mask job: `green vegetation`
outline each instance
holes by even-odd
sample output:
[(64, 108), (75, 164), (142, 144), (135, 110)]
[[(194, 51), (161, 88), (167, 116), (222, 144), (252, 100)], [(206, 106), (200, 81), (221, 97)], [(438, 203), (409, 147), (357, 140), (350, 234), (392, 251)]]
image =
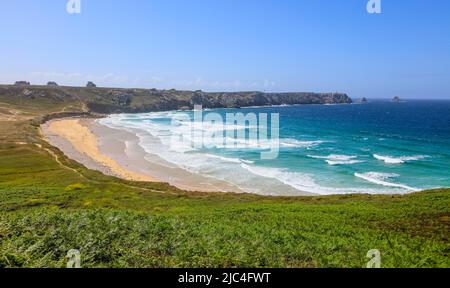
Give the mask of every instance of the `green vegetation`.
[(66, 253), (71, 249), (80, 249), (84, 267), (365, 267), (367, 250), (378, 249), (382, 252), (382, 267), (449, 267), (450, 189), (423, 192), (405, 196), (346, 195), (323, 197), (274, 198), (257, 196), (214, 193), (187, 193), (163, 183), (137, 183), (122, 180), (91, 171), (68, 159), (58, 150), (50, 146), (40, 138), (37, 122), (45, 114), (67, 111), (81, 111), (83, 104), (77, 101), (27, 99), (17, 100), (0, 95), (0, 267), (65, 267)]

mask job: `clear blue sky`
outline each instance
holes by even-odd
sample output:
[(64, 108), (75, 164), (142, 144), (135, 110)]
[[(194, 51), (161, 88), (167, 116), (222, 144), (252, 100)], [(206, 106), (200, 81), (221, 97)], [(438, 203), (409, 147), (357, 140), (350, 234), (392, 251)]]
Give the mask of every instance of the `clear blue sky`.
[(41, 84), (51, 80), (67, 85), (84, 85), (89, 79), (102, 86), (159, 88), (200, 89), (207, 91), (234, 91), (239, 90), (345, 92), (354, 97), (386, 98), (398, 95), (404, 98), (450, 98), (450, 0), (382, 0), (382, 15), (367, 14), (365, 0), (131, 0), (81, 0), (82, 13), (69, 15), (66, 11), (67, 0), (2, 0), (0, 20), (0, 83), (10, 83), (16, 80), (28, 80), (35, 84)]

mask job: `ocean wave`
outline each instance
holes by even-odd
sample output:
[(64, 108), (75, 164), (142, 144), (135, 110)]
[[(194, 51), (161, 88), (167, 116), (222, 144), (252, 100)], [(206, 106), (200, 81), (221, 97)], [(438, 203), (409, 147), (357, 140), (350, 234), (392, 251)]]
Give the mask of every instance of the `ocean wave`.
[(225, 162), (240, 164), (243, 163), (252, 164), (255, 162), (248, 160), (241, 159), (239, 158), (235, 158), (227, 157), (211, 154), (203, 154), (207, 157), (221, 160)]
[(318, 193), (318, 186), (314, 182), (308, 175), (292, 172), (287, 171), (286, 169), (276, 168), (271, 168), (258, 166), (254, 166), (243, 164), (241, 164), (241, 167), (258, 176), (274, 179), (284, 184), (294, 188), (300, 191), (315, 193)]
[(354, 173), (355, 177), (362, 179), (371, 183), (388, 187), (392, 187), (399, 188), (411, 191), (415, 191), (420, 190), (406, 185), (394, 183), (386, 181), (387, 180), (398, 177), (401, 175), (390, 173), (369, 172), (367, 173)]
[(361, 163), (365, 162), (361, 160), (355, 160), (358, 156), (341, 155), (335, 154), (330, 154), (332, 155), (324, 156), (307, 155), (308, 157), (316, 159), (324, 159), (326, 163), (327, 163), (332, 166), (339, 165), (348, 165), (360, 163)]
[(232, 138), (228, 137), (221, 140), (221, 138), (212, 138), (204, 137), (204, 143), (213, 144), (214, 148), (227, 149), (247, 149), (264, 150), (276, 148), (276, 147), (289, 149), (290, 148), (302, 148), (311, 149), (325, 142), (323, 141), (302, 141), (294, 139), (289, 138), (283, 139), (265, 139), (267, 140), (253, 139)]
[(376, 154), (375, 154), (372, 156), (376, 159), (383, 161), (388, 164), (402, 164), (406, 162), (422, 160), (423, 159), (428, 157), (430, 157), (425, 155), (407, 156), (396, 157), (388, 156), (384, 156)]
[[(161, 140), (163, 144), (172, 146), (172, 150), (180, 152), (188, 152), (204, 146), (209, 148), (230, 149), (247, 149), (264, 150), (276, 148), (276, 147), (288, 149), (293, 148), (300, 148), (311, 149), (325, 142), (320, 140), (300, 140), (291, 138), (271, 139), (259, 139), (257, 134), (258, 130), (256, 126), (232, 125), (217, 123), (200, 123), (192, 122), (190, 118), (181, 117), (175, 112), (157, 112), (153, 113), (143, 114), (139, 117), (131, 117), (127, 114), (112, 115), (106, 118), (99, 120), (100, 124), (113, 128), (117, 128), (136, 133), (133, 129), (147, 132)], [(170, 120), (165, 122), (155, 121), (155, 119)], [(243, 133), (245, 129), (250, 129), (251, 133)], [(239, 131), (235, 136), (234, 132), (230, 135), (229, 131)]]
[(338, 161), (330, 160), (326, 160), (327, 163), (332, 166), (341, 165), (350, 165), (355, 164), (362, 163), (365, 161), (359, 160), (348, 160)]
[[(241, 167), (247, 170), (255, 175), (276, 180), (297, 190), (310, 193), (324, 195), (351, 194), (351, 193), (362, 194), (370, 193), (371, 194), (400, 193), (400, 189), (385, 190), (365, 188), (358, 188), (354, 187), (342, 188), (326, 187), (317, 183), (311, 175), (295, 172), (291, 172), (286, 169), (280, 168), (273, 168), (242, 164)], [(395, 189), (400, 187), (391, 187)]]
[[(110, 117), (98, 120), (101, 124), (111, 127), (126, 130), (135, 134), (139, 139), (138, 145), (142, 147), (146, 153), (158, 155), (164, 161), (191, 172), (232, 183), (246, 192), (268, 194), (286, 190), (299, 191), (324, 195), (356, 193), (369, 193), (373, 194), (388, 193), (402, 193), (416, 189), (402, 184), (392, 183), (388, 180), (399, 175), (385, 174), (355, 173), (356, 177), (385, 187), (372, 187), (359, 183), (352, 186), (351, 182), (360, 182), (355, 180), (334, 183), (328, 179), (323, 180), (323, 175), (315, 170), (297, 172), (286, 168), (276, 168), (254, 165), (253, 161), (241, 159), (243, 149), (248, 149), (253, 152), (278, 147), (285, 153), (295, 152), (299, 149), (315, 149), (311, 153), (323, 154), (326, 156), (306, 155), (311, 158), (321, 159), (329, 165), (349, 165), (364, 162), (360, 160), (358, 155), (339, 155), (339, 150), (332, 150), (319, 152), (318, 149), (330, 149), (328, 145), (319, 146), (326, 142), (313, 137), (307, 137), (306, 140), (294, 139), (298, 136), (285, 135), (286, 138), (261, 140), (257, 139), (227, 138), (227, 130), (232, 128), (214, 124), (204, 126), (207, 130), (203, 137), (198, 137), (191, 132), (191, 121), (170, 121), (176, 116), (174, 111), (143, 114), (139, 117), (124, 115), (114, 115)], [(212, 151), (202, 151), (205, 143), (213, 144), (211, 148), (220, 149), (241, 149), (236, 155), (231, 152), (223, 156)], [(419, 160), (426, 156), (400, 157), (401, 162)], [(389, 161), (394, 162), (394, 157), (375, 155)], [(127, 150), (134, 149), (125, 143)], [(225, 135), (224, 142), (221, 135)], [(207, 132), (217, 132), (216, 134)]]
[(332, 155), (325, 156), (307, 155), (308, 157), (318, 159), (323, 159), (339, 161), (345, 161), (357, 158), (359, 156), (353, 156), (334, 154), (330, 154)]
[(172, 125), (176, 124), (179, 126), (185, 126), (190, 131), (194, 129), (201, 131), (210, 132), (224, 131), (224, 132), (228, 131), (249, 130), (253, 130), (257, 131), (259, 126), (251, 125), (245, 125), (233, 124), (223, 123), (211, 122), (203, 121), (205, 122), (200, 122), (186, 121), (189, 119), (182, 119), (179, 117), (173, 116), (171, 119)]
[(324, 143), (326, 142), (321, 140), (309, 141), (305, 141), (289, 138), (285, 138), (287, 139), (280, 139), (280, 145), (281, 147), (292, 148), (311, 148), (319, 145)]

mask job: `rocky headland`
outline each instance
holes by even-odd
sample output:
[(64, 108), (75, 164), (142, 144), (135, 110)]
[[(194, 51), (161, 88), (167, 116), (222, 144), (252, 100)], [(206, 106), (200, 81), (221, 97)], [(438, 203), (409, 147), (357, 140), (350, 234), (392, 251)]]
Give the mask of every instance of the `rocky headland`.
[(195, 105), (201, 105), (205, 108), (235, 108), (257, 106), (311, 104), (348, 104), (354, 102), (346, 93), (321, 93), (303, 92), (281, 93), (247, 92), (214, 92), (192, 91), (145, 89), (134, 89), (83, 87), (45, 86), (28, 86), (0, 85), (0, 98), (10, 101), (21, 100), (37, 101), (41, 100), (58, 103), (63, 102), (81, 102), (86, 112), (105, 114), (118, 113), (138, 113), (184, 109), (193, 109)]

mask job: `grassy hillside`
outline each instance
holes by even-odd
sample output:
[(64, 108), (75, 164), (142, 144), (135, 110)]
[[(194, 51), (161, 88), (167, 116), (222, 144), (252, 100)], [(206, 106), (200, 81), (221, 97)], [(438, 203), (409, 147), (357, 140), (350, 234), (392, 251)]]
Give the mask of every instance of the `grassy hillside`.
[(446, 189), (399, 196), (344, 195), (323, 197), (273, 198), (257, 196), (214, 193), (186, 193), (166, 184), (128, 182), (89, 170), (65, 157), (61, 152), (47, 144), (40, 138), (38, 124), (44, 115), (63, 112), (81, 112), (86, 110), (82, 96), (75, 93), (70, 97), (49, 97), (35, 98), (0, 94), (0, 267), (65, 267), (65, 254), (71, 249), (80, 249), (83, 267), (365, 267), (367, 250), (378, 249), (382, 252), (382, 267), (449, 267), (450, 190)]

